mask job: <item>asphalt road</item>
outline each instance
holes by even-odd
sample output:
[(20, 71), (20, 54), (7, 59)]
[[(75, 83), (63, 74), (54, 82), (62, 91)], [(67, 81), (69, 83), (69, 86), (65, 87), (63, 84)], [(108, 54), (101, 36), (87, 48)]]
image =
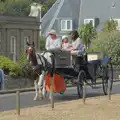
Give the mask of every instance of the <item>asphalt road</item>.
[[(47, 96), (44, 100), (37, 101), (33, 101), (34, 95), (35, 95), (34, 92), (24, 92), (26, 93), (21, 93), (20, 96), (21, 108), (23, 108), (43, 105), (50, 104), (50, 102)], [(7, 94), (3, 95), (0, 95), (0, 112), (2, 111), (6, 111), (16, 109), (16, 95), (14, 94)], [(58, 94), (54, 94), (55, 98), (54, 96), (55, 102), (71, 101), (72, 100), (79, 99), (77, 93), (76, 87), (70, 87), (72, 88), (67, 88), (67, 91), (62, 95)], [(100, 85), (97, 87), (99, 88), (93, 89), (89, 87), (88, 86), (86, 92), (87, 96), (87, 97), (91, 97), (100, 96), (104, 95), (102, 90), (102, 86)], [(113, 87), (112, 94), (116, 94), (120, 93), (120, 82), (117, 82), (113, 84)]]

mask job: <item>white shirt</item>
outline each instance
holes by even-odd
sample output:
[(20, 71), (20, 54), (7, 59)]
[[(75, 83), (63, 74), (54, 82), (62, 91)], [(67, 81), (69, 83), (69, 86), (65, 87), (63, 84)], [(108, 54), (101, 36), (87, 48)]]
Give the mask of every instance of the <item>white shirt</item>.
[(45, 45), (46, 50), (54, 49), (59, 48), (61, 48), (61, 41), (58, 37), (56, 40), (52, 40), (50, 36), (46, 39), (46, 47)]
[(72, 45), (73, 49), (78, 50), (80, 45), (81, 43), (82, 45), (82, 42), (80, 38), (78, 38), (74, 41), (72, 41)]

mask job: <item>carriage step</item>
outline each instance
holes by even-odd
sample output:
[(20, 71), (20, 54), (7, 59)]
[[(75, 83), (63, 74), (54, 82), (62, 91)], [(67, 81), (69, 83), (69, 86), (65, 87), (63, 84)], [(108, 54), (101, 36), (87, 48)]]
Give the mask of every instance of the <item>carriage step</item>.
[(73, 79), (75, 77), (68, 75), (61, 74), (63, 75), (65, 79)]

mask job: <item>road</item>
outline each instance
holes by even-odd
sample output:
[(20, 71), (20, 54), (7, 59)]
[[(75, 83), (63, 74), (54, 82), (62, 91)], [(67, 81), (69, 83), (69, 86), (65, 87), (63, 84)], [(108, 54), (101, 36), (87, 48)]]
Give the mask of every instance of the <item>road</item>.
[[(50, 101), (49, 101), (47, 96), (44, 100), (37, 101), (33, 101), (34, 96), (34, 92), (24, 92), (26, 93), (21, 93), (20, 96), (21, 108), (23, 108), (37, 106), (43, 105), (50, 104)], [(3, 95), (0, 95), (0, 112), (2, 111), (6, 111), (16, 109), (16, 95), (14, 94), (7, 94)], [(58, 94), (54, 94), (55, 102), (71, 101), (72, 100), (79, 99), (77, 93), (76, 87), (70, 87), (72, 88), (67, 88), (67, 91), (62, 95)], [(91, 97), (100, 96), (104, 95), (100, 84), (97, 89), (93, 89), (89, 87), (88, 86), (86, 92), (87, 96), (87, 97)], [(116, 94), (120, 93), (120, 82), (115, 82), (117, 83), (114, 83), (113, 87), (112, 94)]]

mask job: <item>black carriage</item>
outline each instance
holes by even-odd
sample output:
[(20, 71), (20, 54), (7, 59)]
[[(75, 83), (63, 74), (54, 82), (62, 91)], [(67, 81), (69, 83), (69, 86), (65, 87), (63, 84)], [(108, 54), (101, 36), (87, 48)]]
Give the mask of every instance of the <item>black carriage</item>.
[(102, 58), (102, 54), (98, 53), (84, 53), (80, 54), (77, 56), (71, 56), (70, 52), (64, 51), (59, 50), (59, 51), (54, 52), (55, 58), (55, 67), (56, 72), (57, 72), (64, 76), (65, 80), (71, 80), (73, 84), (77, 86), (77, 90), (79, 97), (82, 97), (83, 93), (83, 88), (84, 82), (91, 86), (92, 87), (98, 83), (100, 79), (102, 79), (102, 83), (103, 89), (104, 94), (107, 95), (108, 93), (108, 82), (110, 82), (110, 90), (112, 90), (113, 78), (113, 70), (112, 66), (111, 59), (106, 57)]

